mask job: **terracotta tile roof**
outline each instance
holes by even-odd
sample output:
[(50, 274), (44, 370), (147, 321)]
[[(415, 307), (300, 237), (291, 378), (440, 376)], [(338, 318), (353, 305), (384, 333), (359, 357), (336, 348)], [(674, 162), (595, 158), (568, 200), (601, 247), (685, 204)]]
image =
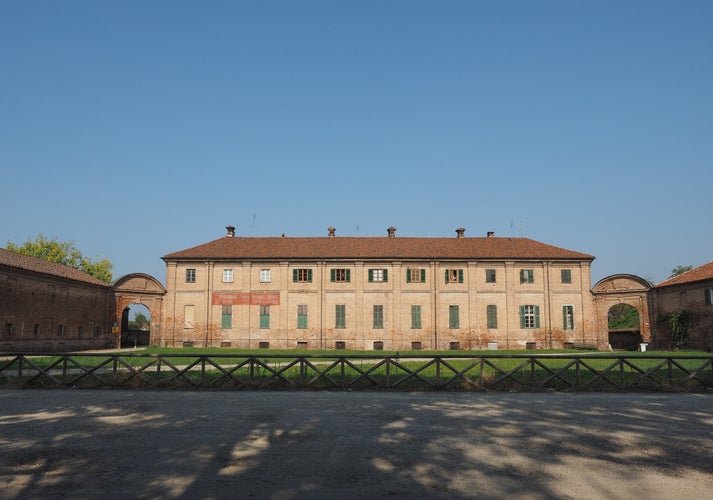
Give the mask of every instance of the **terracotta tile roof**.
[(305, 259), (354, 259), (377, 260), (404, 259), (534, 259), (593, 260), (594, 256), (549, 245), (525, 238), (483, 237), (453, 238), (381, 237), (234, 237), (226, 236), (213, 241), (177, 252), (170, 253), (162, 257), (165, 261), (182, 260), (272, 259), (296, 260)]
[(708, 280), (713, 280), (713, 261), (676, 276), (655, 285), (655, 288), (659, 288), (668, 286), (685, 284)]
[(4, 266), (39, 273), (50, 275), (71, 280), (108, 287), (109, 285), (80, 270), (61, 264), (56, 263), (40, 258), (26, 255), (0, 248), (0, 266)]

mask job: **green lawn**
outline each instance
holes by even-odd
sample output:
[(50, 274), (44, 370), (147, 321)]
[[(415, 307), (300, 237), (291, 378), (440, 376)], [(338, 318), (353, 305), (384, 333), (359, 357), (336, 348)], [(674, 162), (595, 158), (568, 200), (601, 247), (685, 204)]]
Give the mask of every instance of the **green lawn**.
[(254, 389), (336, 388), (340, 389), (483, 390), (705, 390), (713, 385), (712, 355), (699, 352), (595, 352), (538, 350), (484, 351), (299, 351), (179, 348), (173, 349), (152, 347), (110, 354), (78, 354), (8, 359), (0, 363), (0, 384), (26, 383), (31, 386), (139, 386), (181, 388)]

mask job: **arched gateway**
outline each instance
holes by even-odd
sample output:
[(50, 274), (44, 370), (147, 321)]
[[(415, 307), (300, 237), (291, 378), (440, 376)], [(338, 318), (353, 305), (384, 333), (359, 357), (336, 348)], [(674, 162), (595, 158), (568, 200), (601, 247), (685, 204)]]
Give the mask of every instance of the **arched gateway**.
[[(643, 278), (629, 274), (618, 274), (601, 279), (592, 289), (597, 329), (601, 338), (597, 339), (599, 345), (611, 345), (613, 349), (637, 349), (640, 343), (651, 341), (649, 294), (652, 285)], [(622, 315), (627, 315), (629, 319), (618, 324), (609, 320)]]
[(155, 278), (147, 274), (139, 273), (125, 275), (116, 281), (113, 286), (116, 309), (116, 318), (121, 319), (121, 324), (116, 323), (114, 331), (117, 335), (116, 342), (118, 347), (122, 340), (121, 336), (126, 334), (127, 325), (128, 309), (132, 304), (141, 304), (148, 309), (150, 317), (149, 333), (150, 337), (141, 343), (149, 345), (156, 345), (160, 336), (160, 325), (162, 314), (162, 308), (163, 298), (166, 293), (164, 286)]

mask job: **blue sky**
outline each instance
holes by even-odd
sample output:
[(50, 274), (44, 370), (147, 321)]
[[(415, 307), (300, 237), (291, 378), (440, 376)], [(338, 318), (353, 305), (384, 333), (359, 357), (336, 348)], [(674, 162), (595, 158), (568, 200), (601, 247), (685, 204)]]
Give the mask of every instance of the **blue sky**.
[(2, 181), (0, 243), (20, 243), (39, 234), (73, 242), (86, 255), (111, 259), (116, 277), (142, 271), (165, 281), (163, 255), (224, 236), (226, 225), (235, 225), (239, 236), (323, 236), (332, 224), (340, 235), (385, 236), (388, 226), (398, 227), (397, 235), (455, 237), (455, 227), (467, 227), (466, 236), (521, 236), (595, 255), (591, 283), (614, 273), (631, 273), (662, 282), (676, 265), (700, 265), (713, 259), (713, 223), (710, 194), (713, 182), (713, 6), (711, 1), (253, 1), (0, 1), (0, 169)]

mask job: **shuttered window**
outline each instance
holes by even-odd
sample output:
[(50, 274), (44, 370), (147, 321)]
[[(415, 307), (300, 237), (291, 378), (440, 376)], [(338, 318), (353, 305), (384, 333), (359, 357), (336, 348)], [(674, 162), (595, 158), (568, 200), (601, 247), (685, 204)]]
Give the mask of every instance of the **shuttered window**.
[(346, 305), (335, 305), (335, 328), (346, 328)]
[(563, 330), (574, 330), (574, 307), (571, 305), (565, 305), (562, 307), (563, 317)]
[(368, 282), (388, 282), (388, 269), (368, 269)]
[(260, 322), (260, 329), (270, 329), (270, 305), (261, 305), (260, 308), (259, 318)]
[(384, 324), (383, 305), (373, 305), (373, 329), (382, 329)]
[(456, 329), (460, 328), (459, 323), (459, 305), (449, 305), (449, 328)]
[(407, 283), (421, 283), (426, 281), (426, 269), (420, 268), (408, 268), (406, 276), (407, 280)]
[(330, 269), (330, 282), (350, 282), (350, 269)]
[(223, 305), (221, 313), (221, 328), (226, 329), (232, 328), (232, 305)]
[(487, 328), (492, 329), (497, 329), (497, 305), (487, 305), (486, 311), (487, 317)]
[(297, 310), (297, 329), (304, 329), (308, 328), (308, 305), (298, 305)]
[(421, 305), (411, 305), (411, 329), (421, 329)]
[(521, 328), (525, 328), (529, 329), (534, 328), (540, 328), (540, 323), (539, 306), (535, 305), (524, 305), (520, 307), (520, 324)]
[(463, 269), (445, 269), (445, 283), (464, 283), (464, 273)]
[(312, 269), (306, 268), (302, 268), (298, 269), (293, 269), (293, 282), (312, 282)]

